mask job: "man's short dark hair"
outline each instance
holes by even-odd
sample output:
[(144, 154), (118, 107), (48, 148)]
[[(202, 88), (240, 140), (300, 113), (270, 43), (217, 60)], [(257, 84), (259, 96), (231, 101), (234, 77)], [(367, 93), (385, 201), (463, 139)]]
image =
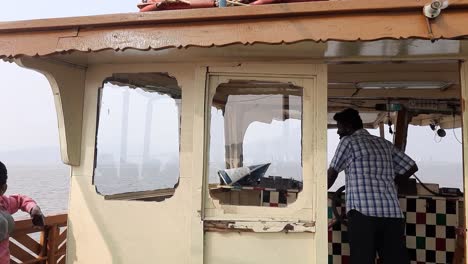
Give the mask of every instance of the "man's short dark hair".
[(1, 162), (0, 163), (0, 186), (4, 185), (5, 183), (6, 185), (7, 179), (7, 169), (5, 165)]
[(363, 123), (358, 111), (356, 110), (351, 108), (347, 108), (347, 109), (335, 114), (333, 118), (334, 120), (343, 124), (347, 124), (351, 126), (352, 128), (356, 130), (364, 128), (363, 127)]

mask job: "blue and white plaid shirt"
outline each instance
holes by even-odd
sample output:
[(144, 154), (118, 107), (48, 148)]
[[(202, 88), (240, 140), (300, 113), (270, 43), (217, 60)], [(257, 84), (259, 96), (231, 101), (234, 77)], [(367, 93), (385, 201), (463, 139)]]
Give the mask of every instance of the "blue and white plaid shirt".
[(403, 174), (416, 164), (409, 156), (395, 148), (392, 143), (382, 138), (371, 135), (365, 129), (361, 129), (354, 132), (352, 135), (343, 137), (338, 146), (335, 154), (331, 162), (330, 166), (338, 172), (345, 170), (346, 180), (346, 205), (347, 211), (354, 209), (367, 216), (397, 218), (403, 218), (394, 181), (395, 173)]

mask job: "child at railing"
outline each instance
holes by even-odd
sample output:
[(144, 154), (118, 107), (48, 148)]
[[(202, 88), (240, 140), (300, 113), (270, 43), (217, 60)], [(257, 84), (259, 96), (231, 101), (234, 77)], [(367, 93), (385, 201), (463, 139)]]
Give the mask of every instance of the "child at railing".
[(4, 195), (7, 189), (7, 170), (4, 164), (0, 161), (0, 264), (10, 264), (9, 237), (14, 228), (14, 220), (11, 214), (13, 214), (20, 210), (27, 212), (31, 215), (33, 224), (35, 226), (44, 226), (44, 218), (41, 210), (34, 200), (24, 195)]

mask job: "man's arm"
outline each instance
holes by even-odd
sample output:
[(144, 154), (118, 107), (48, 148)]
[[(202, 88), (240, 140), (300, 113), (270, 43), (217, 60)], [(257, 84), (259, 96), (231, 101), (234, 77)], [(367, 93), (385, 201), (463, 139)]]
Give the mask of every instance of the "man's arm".
[(33, 225), (36, 226), (44, 226), (45, 222), (44, 217), (42, 213), (40, 208), (33, 199), (25, 195), (15, 194), (16, 195), (11, 195), (7, 197), (9, 204), (9, 208), (8, 210), (10, 214), (12, 214), (16, 212), (20, 209), (25, 212), (29, 213), (32, 218)]
[(327, 181), (328, 189), (332, 187), (337, 178), (338, 174), (346, 168), (348, 159), (350, 155), (349, 140), (346, 136), (345, 138), (341, 139), (338, 145), (333, 158), (332, 158), (327, 174)]
[(330, 167), (328, 170), (327, 182), (328, 188), (326, 189), (330, 189), (331, 185), (332, 187), (337, 178), (338, 174), (338, 173), (334, 168)]
[(394, 146), (393, 145), (392, 154), (393, 163), (395, 171), (395, 176), (394, 180), (396, 185), (398, 186), (402, 186), (407, 185), (409, 177), (411, 177), (417, 170), (418, 172), (418, 168), (414, 160), (412, 159), (407, 155), (403, 152), (398, 149)]
[(415, 163), (412, 167), (403, 174), (396, 174), (395, 179), (395, 184), (398, 186), (402, 186), (407, 184), (408, 182), (409, 177), (411, 177), (414, 173), (418, 171), (418, 167)]
[(13, 214), (20, 210), (24, 211), (29, 213), (32, 209), (34, 207), (37, 205), (35, 201), (31, 198), (25, 195), (16, 194), (12, 195), (6, 196), (8, 200), (9, 206), (8, 213)]

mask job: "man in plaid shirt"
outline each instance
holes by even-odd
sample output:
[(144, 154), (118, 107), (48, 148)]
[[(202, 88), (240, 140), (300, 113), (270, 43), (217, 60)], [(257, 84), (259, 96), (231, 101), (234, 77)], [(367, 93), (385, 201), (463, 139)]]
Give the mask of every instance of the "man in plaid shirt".
[(375, 264), (376, 251), (385, 264), (409, 264), (405, 238), (405, 222), (399, 203), (396, 186), (407, 182), (409, 177), (418, 170), (416, 163), (406, 154), (394, 147), (392, 143), (382, 138), (371, 135), (363, 128), (363, 124), (358, 112), (350, 108), (334, 115), (337, 124), (340, 142), (328, 170), (328, 189), (332, 186), (341, 171), (345, 170), (346, 190), (346, 204), (348, 220), (348, 236), (351, 254), (351, 264)]

